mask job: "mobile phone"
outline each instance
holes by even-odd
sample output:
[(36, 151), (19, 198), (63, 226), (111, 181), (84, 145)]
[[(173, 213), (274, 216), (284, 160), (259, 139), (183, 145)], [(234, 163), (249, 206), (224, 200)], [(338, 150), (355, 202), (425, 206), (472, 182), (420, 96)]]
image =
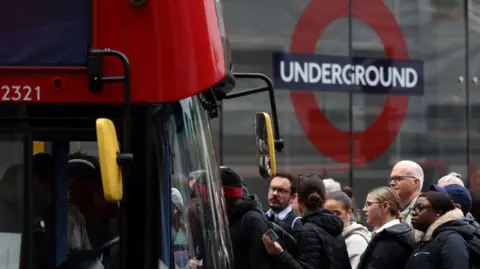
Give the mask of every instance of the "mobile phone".
[(278, 241), (279, 239), (278, 235), (271, 229), (270, 229), (264, 234), (267, 236), (274, 242)]

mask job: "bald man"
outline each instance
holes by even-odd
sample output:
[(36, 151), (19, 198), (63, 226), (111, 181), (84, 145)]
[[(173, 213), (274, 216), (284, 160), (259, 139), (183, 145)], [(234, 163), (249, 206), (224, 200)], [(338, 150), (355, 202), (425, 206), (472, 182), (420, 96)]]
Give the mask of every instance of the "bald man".
[[(415, 162), (407, 160), (402, 160), (393, 167), (390, 177), (390, 186), (397, 194), (399, 196), (401, 209), (401, 214), (405, 222), (411, 225), (411, 211), (418, 197), (421, 192), (424, 180), (424, 174), (423, 170), (419, 164)], [(415, 230), (415, 237), (417, 242), (422, 239), (422, 232)]]

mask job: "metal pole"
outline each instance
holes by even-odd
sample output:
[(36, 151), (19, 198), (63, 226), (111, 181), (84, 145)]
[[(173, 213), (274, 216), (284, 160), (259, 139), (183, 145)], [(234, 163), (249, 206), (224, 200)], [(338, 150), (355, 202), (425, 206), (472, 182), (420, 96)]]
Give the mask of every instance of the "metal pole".
[[(465, 91), (466, 121), (466, 148), (467, 152), (466, 159), (467, 171), (469, 171), (470, 161), (471, 163), (470, 148), (470, 98), (469, 89), (471, 74), (470, 76), (469, 57), (470, 44), (469, 31), (469, 0), (464, 0), (464, 11), (465, 27), (464, 26), (465, 33), (465, 71), (466, 75), (465, 86)], [(470, 181), (471, 172), (467, 172), (467, 182), (471, 182)]]
[(54, 206), (53, 225), (52, 230), (54, 238), (54, 265), (57, 266), (65, 262), (68, 257), (67, 233), (68, 234), (66, 215), (68, 217), (68, 200), (67, 196), (68, 192), (68, 173), (67, 168), (69, 149), (69, 142), (62, 139), (54, 141), (52, 145), (55, 172), (53, 180), (53, 202)]
[[(349, 185), (353, 190), (353, 179), (354, 173), (353, 169), (354, 157), (354, 146), (353, 123), (353, 93), (349, 91), (348, 95), (349, 99), (349, 124), (350, 152), (350, 156), (349, 179)], [(349, 0), (348, 17), (348, 49), (349, 57), (353, 57), (352, 31), (352, 0)]]
[(22, 247), (22, 257), (23, 263), (21, 268), (28, 269), (33, 268), (33, 254), (33, 243), (32, 238), (33, 234), (32, 227), (33, 219), (32, 196), (33, 196), (32, 191), (33, 187), (32, 178), (32, 154), (33, 150), (32, 139), (28, 134), (24, 136), (23, 142), (24, 176), (24, 197), (23, 212), (24, 217), (23, 221), (24, 227), (23, 226)]
[(221, 107), (220, 105), (219, 114), (219, 129), (218, 134), (219, 140), (219, 144), (218, 148), (219, 152), (219, 160), (220, 166), (224, 165), (224, 154), (223, 149), (224, 151), (223, 141), (224, 143), (223, 134), (224, 121), (223, 106), (223, 101)]

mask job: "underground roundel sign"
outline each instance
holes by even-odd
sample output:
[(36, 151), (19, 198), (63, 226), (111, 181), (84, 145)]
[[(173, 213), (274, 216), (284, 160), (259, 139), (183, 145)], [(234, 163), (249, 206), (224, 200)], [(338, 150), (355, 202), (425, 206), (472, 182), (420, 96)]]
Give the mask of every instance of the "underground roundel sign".
[(392, 143), (399, 132), (408, 109), (409, 95), (423, 95), (423, 62), (409, 60), (408, 50), (401, 29), (394, 16), (382, 0), (360, 0), (352, 10), (352, 17), (363, 20), (376, 32), (382, 42), (388, 59), (378, 59), (354, 57), (318, 55), (314, 54), (317, 41), (328, 26), (337, 19), (348, 17), (349, 0), (312, 0), (304, 10), (295, 28), (289, 53), (277, 53), (273, 56), (275, 87), (279, 88), (290, 89), (291, 99), (296, 115), (307, 137), (320, 152), (337, 162), (350, 164), (350, 132), (337, 129), (324, 115), (315, 98), (314, 91), (338, 91), (388, 94), (382, 112), (369, 128), (353, 134), (354, 146), (353, 166), (357, 167), (367, 163), (384, 153)]

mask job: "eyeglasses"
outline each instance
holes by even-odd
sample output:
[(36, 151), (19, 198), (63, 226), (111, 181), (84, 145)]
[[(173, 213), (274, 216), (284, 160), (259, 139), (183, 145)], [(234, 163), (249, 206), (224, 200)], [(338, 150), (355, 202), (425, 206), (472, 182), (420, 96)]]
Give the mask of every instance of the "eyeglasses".
[(432, 208), (432, 206), (428, 206), (419, 204), (417, 205), (415, 205), (412, 209), (412, 213), (416, 215), (417, 214), (418, 214), (425, 209)]
[(364, 210), (365, 210), (373, 204), (380, 203), (382, 202), (378, 201), (366, 201), (364, 206)]
[(411, 176), (407, 176), (397, 175), (399, 176), (394, 176), (390, 177), (389, 182), (390, 184), (393, 181), (398, 182), (402, 181), (408, 178), (412, 179), (416, 179), (416, 177)]
[(269, 187), (269, 191), (273, 193), (274, 192), (276, 192), (283, 195), (288, 194), (290, 191), (286, 189), (278, 187)]
[(335, 210), (331, 211), (331, 212), (338, 216), (341, 216), (341, 212), (337, 210)]

